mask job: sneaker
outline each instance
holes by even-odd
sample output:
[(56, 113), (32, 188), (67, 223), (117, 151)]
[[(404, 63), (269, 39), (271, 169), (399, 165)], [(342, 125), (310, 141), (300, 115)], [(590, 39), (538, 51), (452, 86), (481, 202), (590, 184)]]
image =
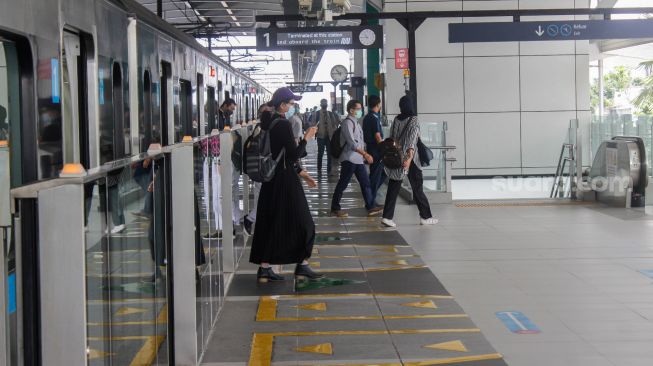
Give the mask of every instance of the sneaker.
[(420, 224), (423, 225), (434, 225), (438, 223), (439, 221), (436, 219), (432, 217), (431, 218), (425, 219), (420, 219)]
[(284, 281), (285, 279), (284, 277), (277, 274), (271, 269), (273, 268), (267, 268), (259, 267), (258, 271), (257, 272), (257, 280), (259, 283), (263, 283), (279, 281)]
[(253, 232), (252, 230), (253, 228), (254, 222), (250, 220), (248, 216), (245, 216), (244, 222), (243, 223), (244, 229), (247, 234), (247, 235), (251, 236)]
[(113, 234), (117, 234), (121, 232), (125, 229), (125, 225), (123, 224), (119, 225), (118, 225), (113, 228), (110, 233)]
[(383, 208), (382, 206), (378, 206), (373, 208), (369, 210), (368, 211), (368, 217), (375, 216), (380, 214), (383, 212)]
[(308, 264), (305, 265), (301, 264), (297, 264), (294, 274), (295, 274), (295, 278), (299, 280), (309, 279), (311, 280), (323, 278), (325, 276), (322, 274), (320, 274), (313, 271)]
[(383, 225), (387, 227), (394, 228), (397, 226), (395, 222), (394, 221), (389, 219), (383, 218), (381, 222), (382, 222)]
[(332, 210), (330, 214), (333, 216), (340, 218), (344, 218), (348, 217), (348, 213), (342, 210)]

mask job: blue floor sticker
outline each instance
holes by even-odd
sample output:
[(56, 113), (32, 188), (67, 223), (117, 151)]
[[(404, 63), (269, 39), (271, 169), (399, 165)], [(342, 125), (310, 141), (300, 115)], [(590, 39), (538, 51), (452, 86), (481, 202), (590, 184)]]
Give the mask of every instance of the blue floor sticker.
[(7, 283), (8, 283), (8, 289), (7, 287), (8, 295), (8, 313), (11, 314), (15, 312), (16, 310), (16, 278), (15, 274), (10, 274), (12, 275), (9, 275)]
[(648, 277), (653, 279), (653, 270), (640, 270), (640, 274), (641, 273)]
[(497, 312), (496, 315), (505, 325), (511, 332), (518, 334), (537, 334), (541, 332), (538, 327), (531, 322), (523, 313), (514, 311), (510, 311), (506, 312)]

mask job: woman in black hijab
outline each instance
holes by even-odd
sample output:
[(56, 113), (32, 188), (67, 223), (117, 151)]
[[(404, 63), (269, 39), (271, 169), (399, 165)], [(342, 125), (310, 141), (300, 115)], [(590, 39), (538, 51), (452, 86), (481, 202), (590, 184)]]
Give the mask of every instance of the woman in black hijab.
[(284, 155), (276, 167), (273, 179), (262, 184), (257, 207), (257, 217), (249, 262), (260, 265), (257, 274), (257, 282), (264, 283), (270, 281), (281, 281), (285, 279), (273, 271), (270, 265), (278, 265), (296, 263), (295, 275), (297, 279), (313, 279), (322, 277), (309, 267), (307, 260), (311, 256), (315, 237), (315, 227), (300, 178), (304, 178), (310, 186), (315, 186), (315, 182), (296, 162), (305, 154), (307, 140), (313, 139), (317, 130), (316, 126), (309, 128), (298, 144), (293, 135), (290, 123), (285, 115), (301, 97), (295, 95), (287, 88), (280, 88), (274, 94), (268, 105), (274, 108), (274, 112), (264, 112), (261, 116), (261, 129), (270, 133), (270, 145), (272, 156), (276, 158), (280, 154)]
[(419, 211), (421, 225), (431, 225), (436, 224), (438, 220), (433, 218), (428, 200), (423, 190), (423, 179), (422, 168), (417, 151), (417, 141), (419, 136), (420, 130), (419, 122), (416, 115), (412, 98), (407, 95), (401, 98), (399, 104), (401, 112), (393, 121), (389, 138), (393, 140), (402, 153), (404, 159), (402, 167), (395, 169), (390, 169), (386, 167), (385, 171), (389, 178), (388, 186), (384, 208), (382, 224), (388, 227), (396, 227), (396, 223), (393, 220), (396, 202), (404, 176), (407, 175), (413, 192), (413, 199), (417, 206)]

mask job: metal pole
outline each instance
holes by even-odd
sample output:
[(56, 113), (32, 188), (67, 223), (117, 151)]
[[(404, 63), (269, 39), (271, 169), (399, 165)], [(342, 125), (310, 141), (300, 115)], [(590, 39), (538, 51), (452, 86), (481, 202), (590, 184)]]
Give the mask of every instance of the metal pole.
[(163, 18), (162, 4), (162, 0), (157, 0), (157, 15), (159, 18)]

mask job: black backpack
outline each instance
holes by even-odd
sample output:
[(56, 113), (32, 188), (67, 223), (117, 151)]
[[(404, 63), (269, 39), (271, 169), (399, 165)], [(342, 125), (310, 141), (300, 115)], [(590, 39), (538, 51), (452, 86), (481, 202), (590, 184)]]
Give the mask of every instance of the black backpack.
[(245, 144), (244, 154), (245, 164), (244, 166), (245, 172), (251, 180), (262, 183), (271, 181), (274, 176), (276, 167), (286, 151), (283, 148), (277, 157), (273, 158), (271, 151), (270, 140), (270, 132), (276, 125), (280, 119), (275, 119), (271, 124), (268, 130), (263, 130), (260, 125), (256, 127), (252, 135), (247, 140)]
[(345, 145), (341, 135), (342, 133), (342, 124), (348, 120), (354, 123), (354, 130), (355, 132), (356, 123), (347, 117), (336, 130), (331, 138), (330, 142), (330, 146), (331, 155), (334, 159), (338, 159), (342, 153)]
[(398, 146), (397, 142), (401, 140), (403, 136), (406, 132), (408, 127), (413, 120), (414, 119), (409, 120), (404, 128), (398, 137), (396, 141), (390, 138), (386, 138), (381, 144), (380, 148), (382, 157), (381, 160), (384, 166), (389, 169), (399, 169), (403, 167), (404, 157), (403, 150)]

